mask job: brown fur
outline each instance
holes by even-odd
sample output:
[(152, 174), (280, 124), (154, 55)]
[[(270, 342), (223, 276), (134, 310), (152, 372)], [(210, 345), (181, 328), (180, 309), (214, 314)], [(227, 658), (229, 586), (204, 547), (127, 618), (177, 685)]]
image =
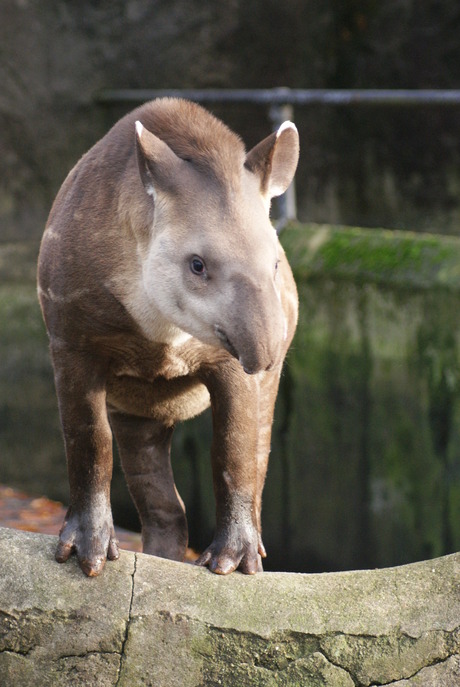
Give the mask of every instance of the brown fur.
[[(261, 496), (267, 466), (272, 419), (281, 366), (297, 322), (297, 294), (289, 266), (268, 219), (269, 198), (285, 189), (294, 173), (298, 155), (297, 133), (292, 125), (283, 127), (246, 155), (241, 139), (204, 109), (186, 101), (166, 99), (148, 103), (125, 117), (82, 158), (66, 179), (54, 203), (43, 238), (39, 262), (39, 296), (49, 336), (69, 472), (70, 508), (61, 533), (56, 558), (64, 562), (74, 550), (85, 573), (98, 575), (107, 559), (117, 558), (109, 496), (112, 461), (112, 431), (116, 437), (127, 481), (141, 518), (144, 551), (182, 560), (187, 542), (187, 527), (183, 504), (175, 488), (170, 463), (170, 443), (174, 425), (203, 411), (211, 402), (214, 434), (211, 452), (216, 500), (216, 535), (199, 562), (222, 574), (238, 568), (249, 574), (261, 569)], [(206, 263), (202, 275), (193, 272), (193, 258), (199, 256)]]

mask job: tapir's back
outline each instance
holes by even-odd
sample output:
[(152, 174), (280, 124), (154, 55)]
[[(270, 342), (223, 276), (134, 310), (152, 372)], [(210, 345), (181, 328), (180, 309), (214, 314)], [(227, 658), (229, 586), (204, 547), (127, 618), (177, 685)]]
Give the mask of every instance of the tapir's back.
[(190, 161), (205, 174), (212, 175), (223, 183), (239, 175), (244, 162), (244, 147), (239, 137), (210, 113), (192, 102), (171, 98), (165, 98), (146, 103), (119, 120), (102, 139), (95, 144), (81, 159), (67, 177), (53, 205), (48, 224), (58, 222), (62, 232), (62, 224), (72, 223), (72, 213), (85, 211), (93, 214), (95, 225), (104, 218), (104, 211), (113, 211), (113, 204), (118, 198), (123, 186), (128, 186), (130, 193), (137, 190), (134, 196), (130, 195), (131, 205), (142, 203), (145, 194), (139, 177), (135, 156), (135, 122), (140, 121), (145, 128), (165, 142), (179, 158)]

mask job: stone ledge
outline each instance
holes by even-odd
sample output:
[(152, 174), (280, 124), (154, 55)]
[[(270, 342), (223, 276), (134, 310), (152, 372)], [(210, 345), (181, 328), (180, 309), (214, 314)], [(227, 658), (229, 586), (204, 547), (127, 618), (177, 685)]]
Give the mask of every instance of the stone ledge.
[(312, 575), (273, 572), (250, 577), (237, 574), (220, 578), (200, 568), (124, 551), (117, 563), (108, 563), (101, 578), (86, 579), (73, 560), (62, 566), (53, 561), (56, 538), (2, 528), (0, 534), (0, 684), (19, 686), (89, 685), (93, 687), (151, 685), (156, 687), (247, 686), (359, 687), (391, 684), (400, 687), (455, 687), (460, 681), (460, 553), (397, 568)]
[(281, 241), (286, 251), (297, 282), (301, 283), (316, 278), (351, 281), (357, 284), (373, 284), (410, 291), (440, 289), (456, 293), (460, 292), (460, 241), (458, 237), (436, 234), (380, 229), (371, 229), (343, 226), (306, 224), (291, 224), (286, 227), (281, 236)]

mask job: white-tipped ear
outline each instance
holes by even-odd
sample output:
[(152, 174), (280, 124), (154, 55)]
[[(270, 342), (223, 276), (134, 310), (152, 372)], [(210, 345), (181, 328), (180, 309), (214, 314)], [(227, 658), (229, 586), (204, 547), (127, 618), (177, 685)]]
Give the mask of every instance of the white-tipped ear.
[(261, 192), (266, 198), (272, 198), (285, 192), (293, 179), (299, 158), (299, 139), (297, 129), (291, 121), (285, 121), (278, 130), (256, 145), (246, 156), (245, 166), (251, 171), (259, 176)]
[(136, 155), (140, 174), (146, 193), (155, 198), (155, 190), (152, 178), (141, 141), (142, 135), (144, 131), (144, 127), (138, 119), (135, 123), (136, 137)]
[(172, 191), (176, 188), (179, 182), (179, 170), (182, 161), (175, 154), (167, 144), (144, 127), (140, 121), (136, 121), (135, 125), (136, 137), (136, 153), (140, 175), (144, 186), (147, 193), (155, 198), (157, 191)]
[(299, 155), (299, 138), (296, 126), (291, 121), (285, 121), (279, 128), (276, 133), (276, 143), (274, 150), (272, 161), (272, 170), (269, 184), (271, 197), (280, 195), (286, 191), (292, 181), (297, 167)]
[(277, 138), (287, 129), (293, 129), (298, 135), (297, 129), (294, 123), (289, 120), (286, 120), (281, 124), (276, 133)]

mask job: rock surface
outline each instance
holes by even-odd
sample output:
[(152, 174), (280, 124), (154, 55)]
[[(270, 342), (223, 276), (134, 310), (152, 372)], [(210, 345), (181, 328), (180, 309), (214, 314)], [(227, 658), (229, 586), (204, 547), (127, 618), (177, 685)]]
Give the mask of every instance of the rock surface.
[(400, 687), (456, 687), (460, 682), (460, 553), (399, 568), (315, 575), (264, 573), (250, 578), (236, 573), (228, 577), (215, 576), (203, 569), (139, 554), (123, 552), (118, 562), (108, 564), (100, 578), (85, 578), (73, 560), (62, 567), (54, 562), (55, 537), (0, 528), (0, 684), (24, 687), (74, 685), (133, 687), (146, 684), (158, 687), (241, 686), (366, 687), (391, 684)]

